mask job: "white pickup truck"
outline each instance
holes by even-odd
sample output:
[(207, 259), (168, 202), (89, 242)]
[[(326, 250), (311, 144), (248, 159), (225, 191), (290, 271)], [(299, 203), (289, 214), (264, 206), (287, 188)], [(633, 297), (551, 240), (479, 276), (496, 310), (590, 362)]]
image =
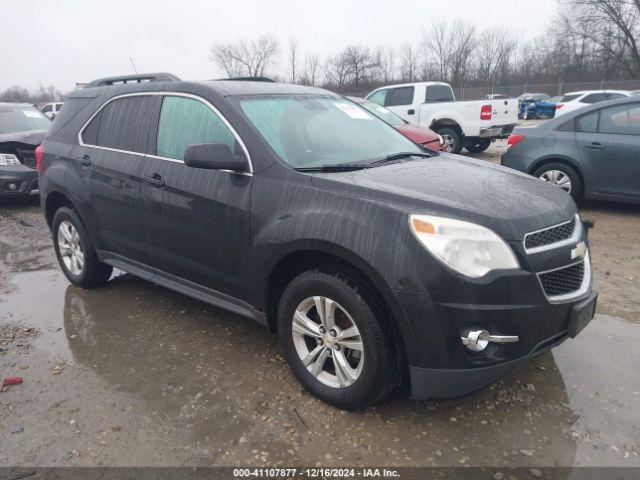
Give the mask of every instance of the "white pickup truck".
[(381, 87), (371, 92), (366, 98), (387, 108), (411, 123), (427, 127), (439, 133), (449, 145), (451, 153), (459, 153), (463, 147), (474, 153), (482, 152), (489, 147), (493, 139), (507, 137), (518, 123), (518, 99), (481, 100), (475, 101), (456, 101), (450, 84), (439, 82), (418, 82)]

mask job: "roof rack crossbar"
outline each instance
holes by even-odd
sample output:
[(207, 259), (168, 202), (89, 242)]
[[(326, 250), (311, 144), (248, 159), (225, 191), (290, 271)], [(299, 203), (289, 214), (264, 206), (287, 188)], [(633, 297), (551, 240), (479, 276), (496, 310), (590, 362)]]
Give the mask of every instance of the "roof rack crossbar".
[(161, 72), (159, 73), (138, 74), (107, 77), (94, 80), (88, 83), (85, 87), (86, 88), (105, 86), (110, 86), (120, 84), (154, 82), (167, 82), (180, 81), (180, 78), (172, 74)]

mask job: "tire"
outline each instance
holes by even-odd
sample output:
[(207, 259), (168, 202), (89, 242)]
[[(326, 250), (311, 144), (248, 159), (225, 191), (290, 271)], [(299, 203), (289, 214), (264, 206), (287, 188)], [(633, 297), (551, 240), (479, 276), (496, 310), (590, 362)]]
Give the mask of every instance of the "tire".
[[(538, 168), (534, 171), (533, 175), (538, 178), (551, 183), (557, 185), (571, 195), (575, 201), (579, 201), (581, 199), (583, 186), (580, 176), (575, 169), (565, 163), (557, 162), (548, 163)], [(569, 189), (566, 188), (567, 183), (563, 183), (564, 187), (559, 184), (565, 181), (565, 176), (569, 182)], [(555, 172), (561, 172), (559, 174)]]
[(55, 213), (52, 224), (53, 242), (57, 259), (64, 274), (70, 282), (83, 288), (94, 288), (106, 284), (112, 273), (112, 267), (99, 261), (94, 248), (84, 226), (75, 211), (67, 207), (61, 207)]
[(469, 152), (474, 153), (481, 153), (487, 150), (491, 144), (491, 139), (474, 139), (474, 140), (466, 144), (465, 143), (465, 147)]
[[(345, 410), (355, 410), (367, 408), (383, 398), (395, 388), (399, 376), (392, 330), (374, 300), (360, 284), (345, 274), (338, 272), (312, 270), (303, 273), (292, 281), (283, 292), (278, 309), (278, 333), (284, 357), (296, 377), (308, 392), (327, 403)], [(333, 337), (329, 319), (320, 322), (317, 304), (328, 310), (333, 305), (335, 322), (333, 333), (339, 332)], [(349, 363), (349, 375), (341, 374), (344, 370), (335, 366), (343, 364), (346, 359)], [(293, 316), (301, 312), (305, 317), (304, 321), (295, 321)], [(345, 345), (358, 345), (362, 348), (362, 353)], [(353, 325), (358, 335), (350, 335), (344, 332), (353, 331)], [(331, 329), (321, 334), (323, 326)], [(302, 363), (305, 357), (309, 359), (308, 364)]]
[(459, 154), (462, 149), (462, 138), (460, 133), (457, 129), (448, 127), (444, 127), (437, 130), (437, 133), (441, 135), (445, 141), (445, 143), (448, 143), (450, 147), (450, 153)]

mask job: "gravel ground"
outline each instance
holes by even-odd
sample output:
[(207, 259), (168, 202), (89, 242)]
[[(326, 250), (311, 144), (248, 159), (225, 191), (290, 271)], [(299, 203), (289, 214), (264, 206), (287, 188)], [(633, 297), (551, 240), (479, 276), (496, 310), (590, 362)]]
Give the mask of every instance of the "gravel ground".
[[(581, 208), (582, 215), (597, 222), (591, 236), (595, 286), (601, 294), (596, 318), (580, 335), (514, 372), (496, 384), (470, 396), (454, 400), (418, 402), (407, 399), (407, 392), (398, 392), (387, 402), (361, 413), (345, 413), (317, 401), (301, 389), (281, 357), (277, 342), (259, 325), (127, 275), (117, 274), (106, 287), (88, 292), (71, 286), (57, 268), (49, 234), (38, 207), (26, 201), (0, 204), (0, 375), (22, 375), (24, 383), (1, 388), (0, 396), (0, 465), (62, 466), (79, 465), (291, 465), (490, 466), (495, 467), (597, 465), (640, 466), (640, 281), (640, 206), (588, 203)], [(503, 142), (494, 145), (480, 157), (498, 163)]]

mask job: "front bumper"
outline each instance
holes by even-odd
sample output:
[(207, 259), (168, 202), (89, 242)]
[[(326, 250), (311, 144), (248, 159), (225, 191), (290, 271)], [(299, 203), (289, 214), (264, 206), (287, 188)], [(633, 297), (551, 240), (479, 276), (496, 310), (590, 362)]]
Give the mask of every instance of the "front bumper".
[(38, 186), (38, 171), (23, 165), (13, 167), (0, 167), (0, 197), (6, 198), (36, 195), (39, 193)]
[(428, 368), (413, 366), (409, 366), (412, 395), (413, 399), (434, 399), (455, 397), (471, 393), (496, 381), (513, 370), (565, 341), (576, 336), (592, 320), (598, 294), (592, 293), (584, 299), (572, 305), (571, 312), (561, 331), (552, 336), (541, 341), (534, 346), (528, 354), (519, 358), (491, 365), (472, 368), (449, 369), (443, 368)]

